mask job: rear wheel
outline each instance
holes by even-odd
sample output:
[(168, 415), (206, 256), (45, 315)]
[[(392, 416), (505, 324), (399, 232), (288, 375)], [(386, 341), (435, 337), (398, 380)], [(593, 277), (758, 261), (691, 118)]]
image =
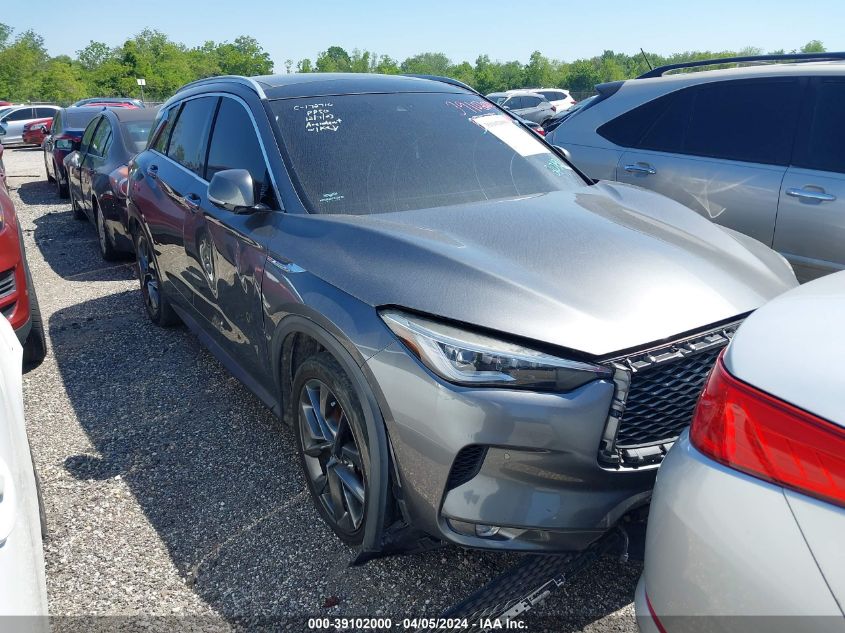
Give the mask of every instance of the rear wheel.
[(103, 259), (107, 261), (113, 261), (117, 259), (120, 254), (115, 247), (108, 233), (105, 223), (105, 219), (98, 203), (94, 202), (93, 206), (100, 250)]
[(163, 293), (160, 275), (151, 245), (143, 230), (139, 228), (135, 237), (135, 246), (137, 265), (137, 271), (140, 283), (142, 296), (148, 316), (153, 323), (162, 327), (172, 326), (178, 322), (178, 318), (165, 294)]
[(54, 163), (54, 167), (55, 181), (57, 193), (59, 197), (63, 199), (68, 198), (69, 192), (67, 183), (62, 183), (61, 173), (57, 164)]
[(44, 159), (44, 164), (48, 182), (52, 183), (55, 182), (53, 175), (51, 175), (48, 165), (47, 157), (45, 152)]
[(321, 516), (340, 539), (351, 546), (362, 542), (366, 520), (366, 502), (368, 487), (367, 466), (369, 462), (369, 453), (363, 413), (349, 378), (331, 354), (322, 352), (305, 360), (296, 372), (292, 393), (297, 397), (298, 414), (297, 429), (299, 453), (310, 492)]

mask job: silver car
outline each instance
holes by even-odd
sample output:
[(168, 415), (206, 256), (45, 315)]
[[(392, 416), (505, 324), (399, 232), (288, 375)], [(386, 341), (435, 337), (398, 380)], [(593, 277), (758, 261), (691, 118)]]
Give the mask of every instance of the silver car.
[(801, 281), (845, 268), (845, 151), (845, 64), (813, 60), (818, 57), (789, 55), (737, 59), (765, 61), (798, 58), (802, 63), (782, 63), (665, 75), (682, 64), (657, 69), (637, 79), (597, 86), (599, 97), (565, 121), (549, 135), (549, 142), (567, 149), (576, 163), (590, 178), (628, 182), (662, 193), (720, 224), (749, 235), (784, 254), (792, 263)]
[(17, 631), (48, 631), (45, 574), (42, 546), (42, 526), (38, 491), (25, 428), (21, 376), (22, 348), (8, 320), (0, 314), (0, 616), (41, 616), (3, 623)]
[(60, 108), (53, 105), (22, 105), (9, 107), (0, 112), (0, 140), (5, 146), (23, 143), (22, 135), (25, 124), (41, 119), (52, 118)]
[(665, 459), (658, 475), (649, 517), (645, 566), (636, 594), (637, 619), (644, 633), (703, 630), (727, 632), (845, 631), (842, 609), (845, 601), (845, 408), (842, 403), (842, 377), (836, 369), (845, 355), (845, 339), (840, 326), (845, 320), (845, 272), (811, 282), (780, 296), (750, 316), (740, 328), (711, 375), (688, 434), (684, 434)]
[(162, 326), (181, 318), (226, 366), (296, 430), (306, 478), (319, 512), (340, 538), (369, 552), (406, 550), (441, 541), (482, 548), (534, 551), (586, 548), (634, 508), (647, 504), (657, 466), (689, 419), (707, 372), (738, 322), (762, 304), (798, 283), (785, 259), (757, 241), (709, 222), (668, 198), (626, 184), (588, 182), (543, 140), (479, 94), (446, 80), (362, 74), (286, 75), (253, 78), (217, 77), (187, 85), (161, 107), (148, 148), (132, 159), (127, 205), (145, 308), (151, 321)]
[(524, 119), (541, 125), (554, 116), (555, 108), (546, 97), (540, 94), (526, 90), (513, 90), (502, 93), (492, 93), (486, 96), (493, 100), (501, 107)]

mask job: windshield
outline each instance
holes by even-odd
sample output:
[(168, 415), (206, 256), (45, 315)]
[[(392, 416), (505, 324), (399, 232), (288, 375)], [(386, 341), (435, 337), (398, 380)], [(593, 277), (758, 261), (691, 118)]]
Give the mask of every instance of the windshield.
[(141, 121), (121, 122), (121, 127), (125, 141), (130, 152), (138, 153), (142, 151), (146, 148), (148, 139), (153, 122), (153, 120)]
[(580, 177), (533, 134), (487, 101), (474, 95), (431, 93), (400, 93), (396, 94), (371, 94), (278, 100), (271, 103), (282, 134), (289, 166), (308, 207), (314, 212), (340, 214), (373, 214), (519, 197), (585, 186)]

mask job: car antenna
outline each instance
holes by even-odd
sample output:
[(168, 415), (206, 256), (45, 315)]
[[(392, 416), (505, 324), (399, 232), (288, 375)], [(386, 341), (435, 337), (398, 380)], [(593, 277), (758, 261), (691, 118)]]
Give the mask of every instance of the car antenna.
[(643, 57), (650, 70), (653, 70), (653, 67), (644, 51), (642, 47), (640, 47), (640, 50)]

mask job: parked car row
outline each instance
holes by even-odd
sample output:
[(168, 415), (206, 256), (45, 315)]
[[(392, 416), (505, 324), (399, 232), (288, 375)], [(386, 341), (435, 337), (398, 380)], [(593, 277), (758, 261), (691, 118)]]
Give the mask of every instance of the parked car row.
[(545, 127), (547, 123), (552, 120), (556, 113), (563, 113), (577, 103), (565, 89), (536, 89), (526, 88), (488, 94), (487, 98), (492, 100), (503, 108), (522, 118)]

